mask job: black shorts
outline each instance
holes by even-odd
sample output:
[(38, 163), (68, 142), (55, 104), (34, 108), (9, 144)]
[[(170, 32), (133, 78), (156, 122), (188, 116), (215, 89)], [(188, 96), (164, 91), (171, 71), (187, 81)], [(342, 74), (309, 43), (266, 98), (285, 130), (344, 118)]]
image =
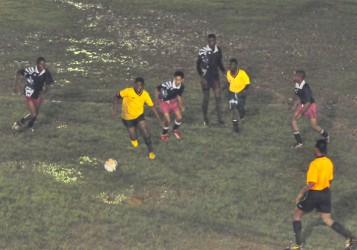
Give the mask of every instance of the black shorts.
[(241, 93), (236, 93), (229, 91), (229, 104), (230, 110), (243, 109), (244, 109), (246, 97), (245, 93), (239, 92)]
[(331, 194), (329, 188), (325, 188), (325, 189), (320, 191), (314, 190), (310, 190), (306, 192), (301, 200), (297, 205), (297, 207), (301, 210), (306, 213), (310, 212), (316, 209), (317, 212), (326, 213), (330, 213), (331, 211)]
[(207, 80), (207, 84), (203, 85), (202, 86), (202, 90), (205, 91), (209, 91), (211, 89), (216, 90), (214, 89), (221, 88), (220, 80), (219, 79), (215, 79), (213, 80)]
[(144, 114), (143, 114), (138, 117), (132, 120), (128, 120), (122, 119), (122, 121), (125, 126), (125, 127), (129, 128), (134, 127), (136, 127), (140, 121), (145, 120)]

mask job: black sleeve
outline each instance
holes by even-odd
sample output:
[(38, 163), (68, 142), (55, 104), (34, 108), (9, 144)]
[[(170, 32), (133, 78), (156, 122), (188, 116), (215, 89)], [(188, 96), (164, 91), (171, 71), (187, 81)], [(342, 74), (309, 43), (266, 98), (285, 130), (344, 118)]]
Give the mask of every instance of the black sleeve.
[(196, 68), (199, 75), (202, 76), (203, 74), (202, 67), (201, 69), (201, 64), (202, 58), (199, 56), (198, 56), (196, 64)]
[(312, 96), (312, 92), (310, 87), (308, 86), (310, 85), (305, 85), (303, 89), (304, 93), (303, 97), (305, 102), (311, 102)]
[(223, 72), (227, 71), (226, 70), (222, 62), (222, 52), (220, 48), (219, 49), (219, 54), (218, 65), (219, 69)]
[(23, 76), (25, 76), (25, 69), (19, 69), (18, 72), (19, 73)]
[(159, 91), (163, 88), (162, 84), (161, 84), (157, 86), (157, 90)]
[(45, 81), (47, 85), (53, 84), (54, 81), (52, 75), (48, 70), (47, 73)]
[(181, 85), (181, 87), (178, 93), (179, 96), (183, 96), (182, 95), (184, 91), (184, 87), (185, 89), (184, 85)]

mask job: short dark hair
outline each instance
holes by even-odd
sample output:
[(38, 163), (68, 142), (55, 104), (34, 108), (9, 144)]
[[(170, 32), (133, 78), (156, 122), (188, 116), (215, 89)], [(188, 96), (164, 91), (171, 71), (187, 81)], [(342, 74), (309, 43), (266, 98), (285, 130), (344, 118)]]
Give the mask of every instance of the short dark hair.
[(295, 75), (300, 75), (302, 79), (306, 79), (305, 78), (306, 75), (304, 70), (296, 70), (295, 73)]
[(212, 38), (216, 39), (216, 35), (214, 34), (208, 34), (208, 36), (207, 36), (209, 39)]
[(181, 71), (177, 71), (174, 73), (174, 77), (180, 76), (178, 77), (184, 78), (184, 73)]
[(324, 139), (320, 139), (316, 141), (315, 147), (324, 155), (328, 154), (327, 153), (327, 141)]
[(38, 57), (36, 61), (36, 63), (43, 62), (41, 61), (46, 61), (44, 57), (40, 56), (42, 57)]
[(145, 83), (143, 78), (141, 77), (137, 77), (134, 82), (137, 83), (139, 82), (142, 83), (143, 86)]
[(235, 63), (237, 66), (238, 62), (237, 59), (233, 58), (231, 59), (230, 59), (229, 63)]

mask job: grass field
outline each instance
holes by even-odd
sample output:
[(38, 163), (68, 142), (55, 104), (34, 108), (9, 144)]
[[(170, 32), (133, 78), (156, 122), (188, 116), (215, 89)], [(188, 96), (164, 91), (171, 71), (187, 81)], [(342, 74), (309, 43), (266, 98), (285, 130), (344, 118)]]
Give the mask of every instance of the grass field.
[[(306, 167), (313, 158), (312, 145), (318, 137), (304, 119), (299, 123), (306, 146), (299, 150), (290, 149), (294, 141), (289, 125), (291, 114), (287, 110), (287, 101), (291, 94), (293, 70), (305, 68), (319, 106), (320, 124), (331, 133), (330, 156), (335, 164), (335, 179), (333, 183), (333, 216), (357, 235), (357, 187), (356, 183), (357, 141), (357, 60), (357, 2), (353, 0), (281, 1), (255, 0), (187, 1), (114, 0), (110, 1), (76, 0), (18, 1), (0, 0), (0, 59), (1, 63), (0, 86), (0, 249), (236, 249), (284, 249), (293, 239), (291, 220), (294, 198), (304, 184)], [(157, 157), (154, 161), (148, 160), (146, 146), (140, 136), (138, 149), (132, 148), (125, 129), (120, 120), (111, 118), (111, 103), (115, 92), (130, 85), (136, 76), (143, 76), (152, 95), (156, 85), (168, 80), (177, 68), (186, 74), (184, 101), (187, 107), (182, 128), (183, 141), (177, 141), (172, 135), (168, 144), (160, 141), (161, 130), (150, 111), (146, 115)], [(236, 57), (251, 77), (252, 84), (247, 101), (247, 116), (240, 135), (232, 137), (232, 127), (222, 128), (215, 125), (214, 99), (210, 104), (210, 115), (213, 126), (202, 127), (201, 102), (202, 95), (195, 70), (195, 61), (199, 48), (205, 45), (207, 33), (217, 33), (226, 66), (230, 57)], [(11, 133), (12, 123), (27, 113), (23, 97), (11, 95), (16, 69), (32, 65), (39, 55), (44, 56), (56, 82), (46, 97), (35, 126), (35, 132)], [(309, 214), (302, 223), (306, 249), (317, 250), (343, 249), (344, 239), (322, 224), (318, 214)], [(119, 171), (107, 173), (102, 164), (108, 157), (119, 161)], [(225, 98), (224, 107), (225, 120), (229, 122), (228, 104)]]

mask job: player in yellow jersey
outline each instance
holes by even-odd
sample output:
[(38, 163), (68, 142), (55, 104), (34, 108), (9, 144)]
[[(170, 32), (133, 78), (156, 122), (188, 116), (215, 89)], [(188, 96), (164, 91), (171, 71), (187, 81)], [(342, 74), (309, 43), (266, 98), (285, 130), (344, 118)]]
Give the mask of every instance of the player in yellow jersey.
[(121, 115), (123, 124), (124, 124), (128, 131), (131, 142), (134, 147), (138, 147), (137, 134), (137, 128), (142, 135), (147, 146), (149, 151), (149, 158), (152, 159), (156, 158), (153, 148), (150, 135), (147, 129), (144, 114), (144, 104), (146, 104), (150, 107), (156, 118), (159, 122), (161, 128), (163, 124), (157, 111), (148, 92), (144, 90), (144, 79), (140, 77), (135, 79), (133, 87), (122, 90), (115, 95), (113, 105), (113, 117), (116, 116), (118, 109), (118, 99), (122, 99), (122, 113)]
[(230, 59), (229, 69), (230, 69), (227, 73), (227, 79), (229, 87), (229, 101), (230, 109), (232, 112), (232, 118), (234, 133), (239, 133), (238, 117), (238, 113), (241, 120), (244, 120), (245, 110), (246, 92), (250, 85), (250, 81), (249, 77), (245, 71), (241, 69), (238, 69), (238, 64), (237, 59)]
[(332, 161), (327, 156), (327, 143), (325, 139), (319, 139), (316, 143), (314, 150), (316, 157), (311, 163), (307, 172), (306, 185), (299, 193), (296, 199), (297, 206), (295, 209), (293, 217), (293, 230), (295, 234), (296, 245), (286, 248), (286, 250), (293, 249), (301, 249), (302, 241), (301, 228), (302, 230), (301, 219), (304, 214), (315, 210), (320, 213), (324, 223), (338, 233), (342, 235), (346, 238), (346, 243), (345, 250), (351, 250), (356, 244), (356, 239), (352, 236), (350, 232), (346, 231), (341, 224), (331, 218), (331, 204), (330, 183), (333, 179), (333, 169), (334, 167)]

